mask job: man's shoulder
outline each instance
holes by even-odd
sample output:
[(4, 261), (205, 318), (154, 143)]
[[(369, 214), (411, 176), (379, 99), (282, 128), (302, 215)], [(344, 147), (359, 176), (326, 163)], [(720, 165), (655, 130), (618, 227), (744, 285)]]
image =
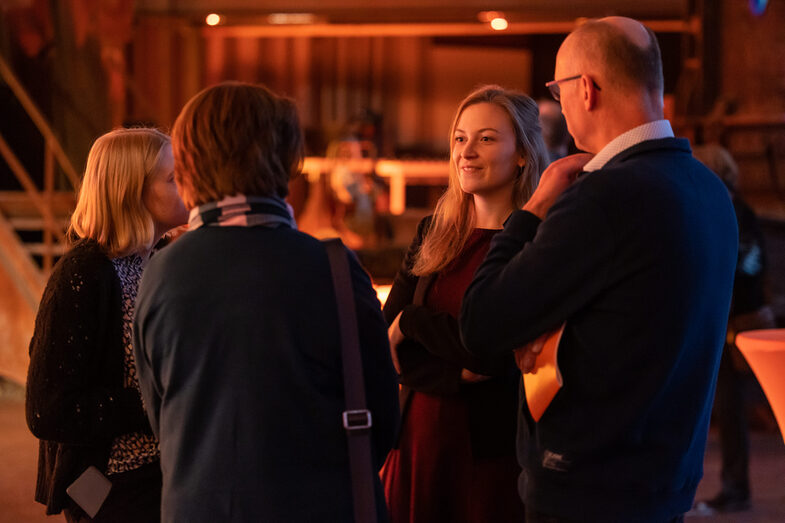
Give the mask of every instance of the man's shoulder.
[(692, 161), (691, 149), (688, 140), (683, 138), (667, 137), (643, 141), (618, 153), (607, 162), (599, 171), (606, 171), (620, 169), (632, 169), (639, 162), (655, 163), (659, 161)]

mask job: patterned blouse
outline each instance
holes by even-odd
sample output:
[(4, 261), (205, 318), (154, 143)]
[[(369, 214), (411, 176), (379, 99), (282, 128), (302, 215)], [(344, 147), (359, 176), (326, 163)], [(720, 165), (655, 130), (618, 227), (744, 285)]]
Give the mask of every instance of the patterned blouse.
[[(139, 390), (132, 345), (132, 329), (138, 285), (141, 278), (144, 263), (142, 258), (137, 253), (124, 257), (111, 259), (121, 284), (122, 292), (123, 336), (123, 345), (125, 350), (124, 365), (124, 386)], [(121, 435), (113, 440), (106, 474), (114, 474), (135, 469), (158, 460), (159, 456), (158, 444), (154, 436), (138, 432)]]

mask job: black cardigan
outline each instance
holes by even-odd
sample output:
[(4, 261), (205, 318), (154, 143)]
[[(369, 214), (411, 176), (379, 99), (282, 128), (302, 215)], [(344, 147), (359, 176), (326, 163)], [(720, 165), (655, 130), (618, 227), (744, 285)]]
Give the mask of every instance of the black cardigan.
[[(467, 404), (469, 411), (470, 437), (475, 457), (489, 457), (514, 453), (520, 374), (510, 353), (490, 358), (477, 358), (468, 353), (461, 342), (457, 319), (445, 312), (436, 311), (424, 304), (426, 295), (437, 274), (419, 277), (411, 273), (417, 253), (433, 218), (429, 216), (422, 220), (397, 274), (383, 311), (389, 325), (401, 311), (399, 326), (405, 338), (398, 346), (397, 352), (401, 369), (401, 390), (402, 426), (406, 421), (406, 412), (412, 391), (441, 395), (459, 394)], [(479, 374), (493, 376), (488, 380), (477, 383), (461, 383), (461, 372), (463, 368)]]
[(49, 279), (40, 304), (30, 345), (30, 363), (27, 382), (26, 415), (29, 429), (40, 440), (36, 501), (47, 505), (47, 514), (57, 514), (70, 503), (64, 489), (92, 464), (102, 471), (106, 471), (112, 440), (117, 436), (132, 432), (152, 433), (138, 391), (123, 386), (122, 295), (121, 286), (111, 262), (97, 243), (83, 239), (57, 262)]

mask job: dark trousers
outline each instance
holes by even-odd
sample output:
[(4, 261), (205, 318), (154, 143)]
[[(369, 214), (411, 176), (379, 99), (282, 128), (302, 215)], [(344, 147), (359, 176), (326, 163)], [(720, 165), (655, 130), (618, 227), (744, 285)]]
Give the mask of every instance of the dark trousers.
[(95, 517), (91, 519), (75, 504), (63, 510), (67, 523), (160, 523), (160, 514), (162, 479), (160, 462), (152, 463), (133, 470), (109, 476), (112, 486), (109, 494)]
[(718, 430), (721, 455), (721, 479), (723, 492), (744, 497), (749, 496), (749, 432), (746, 408), (750, 382), (753, 378), (750, 373), (736, 368), (730, 351), (735, 349), (726, 345), (723, 351), (718, 377), (714, 406), (714, 414)]

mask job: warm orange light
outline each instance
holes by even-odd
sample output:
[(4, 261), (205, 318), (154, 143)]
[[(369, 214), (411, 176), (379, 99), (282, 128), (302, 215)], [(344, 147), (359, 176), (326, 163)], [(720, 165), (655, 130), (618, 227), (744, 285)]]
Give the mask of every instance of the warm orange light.
[(269, 23), (275, 25), (294, 25), (313, 24), (319, 20), (316, 15), (312, 13), (272, 13), (267, 18)]
[(205, 23), (210, 26), (214, 26), (218, 25), (221, 21), (221, 16), (215, 13), (212, 13), (207, 15), (205, 19)]
[(378, 298), (382, 306), (384, 305), (391, 289), (392, 285), (388, 284), (372, 284), (375, 290)]
[(492, 29), (499, 31), (505, 30), (508, 26), (508, 21), (504, 18), (498, 17), (491, 20), (490, 24)]
[(496, 11), (483, 11), (478, 13), (477, 17), (480, 22), (485, 23), (490, 23), (493, 19), (503, 17), (503, 13)]

